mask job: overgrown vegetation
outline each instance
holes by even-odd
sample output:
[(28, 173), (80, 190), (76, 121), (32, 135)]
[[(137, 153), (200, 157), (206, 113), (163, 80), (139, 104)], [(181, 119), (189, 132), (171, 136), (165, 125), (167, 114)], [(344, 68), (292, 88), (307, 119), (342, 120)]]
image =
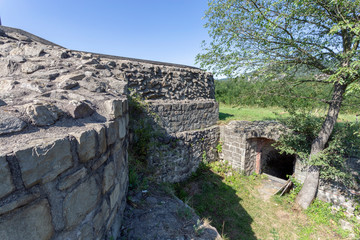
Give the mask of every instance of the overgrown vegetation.
[(336, 124), (333, 132), (328, 140), (326, 148), (315, 156), (310, 159), (309, 156), (312, 142), (316, 137), (323, 120), (308, 113), (300, 113), (292, 112), (289, 117), (282, 120), (282, 122), (292, 131), (285, 131), (279, 140), (274, 146), (282, 153), (297, 155), (302, 160), (305, 165), (312, 165), (317, 166), (321, 169), (320, 173), (323, 180), (331, 181), (334, 180), (343, 184), (348, 187), (354, 187), (354, 180), (349, 171), (350, 170), (346, 164), (348, 159), (352, 157), (360, 157), (360, 136), (355, 133), (360, 129), (360, 123), (341, 123)]
[(296, 187), (288, 194), (284, 197), (277, 196), (265, 202), (258, 190), (261, 186), (262, 182), (266, 180), (262, 175), (257, 175), (245, 176), (236, 171), (226, 162), (214, 162), (206, 164), (202, 163), (199, 168), (188, 181), (182, 183), (174, 184), (175, 193), (180, 198), (194, 208), (199, 216), (211, 220), (213, 226), (228, 239), (327, 239), (348, 239), (349, 232), (344, 230), (340, 226), (340, 220), (343, 219), (354, 224), (355, 238), (359, 237), (359, 228), (354, 218), (347, 218), (344, 214), (344, 209), (334, 210), (330, 204), (317, 201), (312, 205), (305, 212), (301, 212), (292, 208), (296, 195), (299, 191), (301, 186), (293, 178)]
[[(255, 78), (250, 79), (245, 75), (242, 76), (225, 80), (215, 80), (215, 96), (217, 101), (226, 105), (238, 106), (252, 108), (270, 108), (281, 109), (281, 111), (285, 111), (289, 109), (301, 109), (309, 111), (326, 111), (328, 105), (322, 101), (314, 101), (313, 97), (321, 99), (328, 99), (331, 91), (331, 86), (327, 85), (321, 85), (299, 80), (299, 87), (290, 90), (289, 86), (283, 85), (281, 81), (266, 81), (259, 76)], [(360, 103), (360, 99), (353, 95), (349, 95), (345, 97), (341, 113), (355, 115), (360, 113), (357, 107)], [(292, 96), (303, 96), (296, 98)], [(292, 95), (289, 94), (290, 91)]]

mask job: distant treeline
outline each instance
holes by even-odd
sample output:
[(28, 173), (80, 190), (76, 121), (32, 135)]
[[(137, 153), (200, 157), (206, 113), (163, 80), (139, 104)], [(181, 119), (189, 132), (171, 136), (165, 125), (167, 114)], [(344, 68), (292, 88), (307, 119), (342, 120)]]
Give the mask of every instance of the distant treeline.
[[(235, 79), (215, 80), (215, 94), (218, 102), (233, 105), (269, 107), (277, 107), (297, 109), (306, 109), (310, 110), (315, 109), (327, 109), (328, 105), (324, 102), (330, 99), (332, 87), (330, 84), (323, 84), (308, 82), (299, 82), (297, 86), (292, 86), (288, 85), (282, 81), (253, 81), (246, 77), (240, 77)], [(359, 98), (353, 97), (346, 98), (343, 105), (342, 112), (355, 113), (359, 113), (360, 111)]]

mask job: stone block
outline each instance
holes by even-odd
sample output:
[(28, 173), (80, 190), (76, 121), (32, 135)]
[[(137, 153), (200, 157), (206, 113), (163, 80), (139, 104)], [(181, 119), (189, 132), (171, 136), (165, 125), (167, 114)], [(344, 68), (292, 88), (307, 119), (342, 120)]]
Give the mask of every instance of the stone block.
[(22, 239), (31, 240), (46, 240), (50, 239), (53, 235), (54, 231), (51, 222), (50, 208), (48, 203), (46, 200), (42, 200), (42, 201), (34, 205), (25, 208), (20, 211), (18, 211), (11, 216), (0, 218), (0, 239), (5, 240), (18, 240)]
[(57, 140), (39, 145), (31, 146), (24, 149), (19, 150), (15, 150), (15, 155), (19, 162), (23, 180), (26, 187), (30, 187), (40, 182), (43, 183), (48, 182), (56, 178), (60, 174), (69, 168), (73, 165), (70, 142), (67, 137), (62, 139), (57, 139)]
[(109, 122), (106, 124), (107, 136), (107, 142), (108, 146), (114, 143), (117, 139), (119, 134), (118, 123), (115, 121), (111, 122)]
[(123, 103), (121, 100), (117, 99), (114, 99), (106, 101), (105, 100), (104, 107), (110, 118), (112, 120), (120, 116), (122, 116), (123, 110)]
[(77, 133), (71, 133), (77, 140), (77, 150), (80, 162), (86, 162), (94, 158), (96, 154), (96, 131), (92, 129), (83, 132)]
[(0, 135), (5, 134), (17, 132), (22, 130), (26, 127), (26, 123), (18, 118), (4, 111), (1, 111), (0, 109)]
[(110, 206), (112, 210), (115, 206), (117, 202), (118, 204), (119, 200), (120, 202), (121, 190), (125, 190), (123, 189), (121, 189), (121, 187), (119, 183), (117, 183), (113, 191), (110, 196)]
[(67, 189), (83, 178), (87, 175), (87, 171), (85, 168), (81, 168), (81, 169), (70, 175), (66, 177), (59, 183), (58, 188), (61, 190), (65, 190)]
[(104, 200), (102, 204), (101, 209), (95, 216), (93, 220), (94, 225), (94, 229), (95, 233), (98, 233), (104, 225), (104, 224), (106, 220), (109, 216), (109, 207), (106, 201)]
[(118, 122), (119, 134), (119, 138), (124, 138), (126, 135), (126, 119), (127, 118), (123, 117), (119, 119)]
[(115, 171), (115, 167), (114, 162), (112, 162), (107, 165), (106, 165), (104, 169), (104, 173), (102, 185), (102, 192), (105, 193), (114, 185), (115, 181), (116, 174)]
[(92, 165), (94, 166), (90, 167), (93, 169), (91, 170), (96, 170), (98, 168), (105, 162), (108, 160), (110, 153), (111, 152), (108, 152), (104, 154)]
[(106, 133), (106, 129), (105, 126), (101, 125), (99, 125), (94, 128), (97, 133), (98, 139), (98, 150), (100, 154), (104, 153), (107, 149)]
[(15, 187), (13, 184), (9, 167), (5, 156), (0, 156), (0, 198), (1, 198), (12, 192), (14, 189), (15, 191)]
[(10, 202), (6, 203), (0, 207), (0, 215), (2, 215), (14, 210), (15, 209), (24, 206), (30, 202), (34, 200), (40, 196), (39, 194), (34, 194), (30, 195), (25, 195), (21, 196), (15, 200)]
[(85, 182), (81, 184), (65, 197), (63, 205), (64, 213), (67, 229), (80, 223), (85, 216), (92, 210), (94, 209), (99, 199), (100, 195), (100, 191), (98, 185), (97, 186), (94, 176)]

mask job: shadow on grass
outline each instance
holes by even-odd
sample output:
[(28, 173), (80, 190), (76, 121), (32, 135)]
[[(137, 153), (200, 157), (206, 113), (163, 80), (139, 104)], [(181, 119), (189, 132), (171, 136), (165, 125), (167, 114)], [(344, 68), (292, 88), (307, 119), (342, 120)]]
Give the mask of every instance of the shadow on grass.
[(225, 236), (225, 239), (239, 239), (256, 240), (256, 238), (250, 224), (254, 221), (241, 204), (242, 199), (238, 197), (235, 190), (230, 186), (222, 182), (223, 177), (211, 171), (209, 167), (203, 164), (202, 163), (196, 173), (188, 180), (182, 183), (175, 184), (175, 191), (177, 196), (190, 206), (195, 209), (200, 218), (206, 218), (211, 220), (211, 225), (215, 227), (221, 235)]
[(226, 120), (231, 117), (235, 117), (233, 116), (235, 115), (226, 113), (220, 112), (219, 113), (219, 120)]

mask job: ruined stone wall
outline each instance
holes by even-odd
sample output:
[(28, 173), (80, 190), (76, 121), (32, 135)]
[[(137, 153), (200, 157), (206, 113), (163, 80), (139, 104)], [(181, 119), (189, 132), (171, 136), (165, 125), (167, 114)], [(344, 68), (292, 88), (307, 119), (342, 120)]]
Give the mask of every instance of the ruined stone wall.
[(259, 144), (258, 139), (268, 139), (277, 140), (280, 136), (281, 130), (283, 126), (275, 122), (270, 121), (268, 122), (259, 122), (237, 121), (232, 121), (226, 125), (220, 125), (220, 141), (222, 145), (222, 153), (220, 154), (220, 158), (227, 161), (236, 169), (248, 175), (256, 171), (255, 165), (257, 150)]
[[(268, 141), (273, 142), (279, 139), (283, 126), (275, 122), (259, 122), (233, 121), (228, 124), (220, 126), (220, 141), (222, 145), (222, 153), (220, 154), (220, 158), (229, 162), (232, 166), (245, 174), (249, 175), (257, 170), (256, 167), (256, 161), (261, 159), (261, 154), (265, 154), (269, 150), (262, 147), (262, 143)], [(326, 182), (321, 179), (317, 195), (320, 200), (333, 203), (335, 206), (345, 208), (350, 214), (354, 211), (356, 204), (356, 198), (360, 195), (359, 190), (359, 186), (355, 186), (353, 189), (349, 189), (338, 183), (334, 182)], [(304, 182), (306, 175), (306, 166), (303, 165), (300, 159), (296, 159), (294, 169), (294, 175), (297, 180), (301, 182)], [(360, 161), (356, 158), (350, 158), (347, 165), (352, 169), (352, 173), (356, 179), (359, 177), (360, 167)]]
[(127, 83), (109, 73), (117, 64), (109, 59), (101, 59), (86, 53), (70, 51), (46, 42), (39, 41), (26, 34), (1, 27), (0, 32), (0, 206), (0, 239), (104, 239), (118, 234), (125, 205), (128, 185), (128, 103), (124, 90)]
[[(172, 182), (183, 180), (195, 171), (200, 161), (208, 161), (217, 159), (216, 147), (219, 136), (219, 129), (215, 126), (218, 116), (218, 106), (214, 98), (214, 83), (211, 74), (192, 67), (68, 50), (50, 42), (20, 30), (0, 26), (0, 193), (0, 239), (107, 239), (118, 235), (125, 203), (128, 185), (129, 114), (128, 99), (129, 92), (138, 94), (148, 107), (147, 115), (154, 130), (159, 130), (162, 134), (158, 135), (149, 149), (148, 159), (149, 167), (153, 168), (159, 180)], [(145, 116), (135, 114), (132, 125)]]

